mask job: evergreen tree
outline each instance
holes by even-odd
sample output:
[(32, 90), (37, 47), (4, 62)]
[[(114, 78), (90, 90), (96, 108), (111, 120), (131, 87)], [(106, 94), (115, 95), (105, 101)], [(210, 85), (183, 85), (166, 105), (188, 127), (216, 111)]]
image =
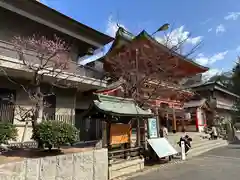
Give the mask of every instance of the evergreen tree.
[(233, 67), (232, 82), (233, 86), (232, 91), (236, 94), (240, 96), (240, 57), (238, 57), (238, 60), (234, 68)]
[[(235, 67), (234, 65), (231, 81), (232, 79), (232, 92), (238, 95), (239, 97), (240, 95), (240, 57), (238, 57), (238, 62), (237, 60)], [(235, 105), (236, 111), (233, 115), (233, 118), (234, 122), (240, 122), (240, 99), (236, 99)]]
[(216, 76), (212, 76), (208, 81), (209, 82), (217, 82), (221, 84), (226, 87), (229, 91), (232, 91), (232, 72), (223, 72), (225, 73), (214, 75)]

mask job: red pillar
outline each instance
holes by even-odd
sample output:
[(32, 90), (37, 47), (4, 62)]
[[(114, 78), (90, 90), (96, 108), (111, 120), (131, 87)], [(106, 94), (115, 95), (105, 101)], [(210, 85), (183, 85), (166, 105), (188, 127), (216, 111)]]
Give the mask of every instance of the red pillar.
[(196, 131), (200, 130), (199, 129), (198, 118), (198, 108), (196, 108)]

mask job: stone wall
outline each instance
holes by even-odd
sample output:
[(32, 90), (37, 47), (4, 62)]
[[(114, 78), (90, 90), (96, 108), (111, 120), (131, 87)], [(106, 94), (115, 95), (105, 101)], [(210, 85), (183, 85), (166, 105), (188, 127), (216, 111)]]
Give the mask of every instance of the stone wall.
[(120, 163), (112, 164), (109, 167), (109, 179), (114, 179), (119, 177), (125, 175), (133, 173), (140, 171), (144, 169), (144, 159), (136, 159), (134, 160), (127, 160)]
[(108, 180), (108, 162), (107, 149), (101, 149), (99, 150), (93, 150), (71, 154), (55, 156), (53, 157), (47, 157), (35, 159), (26, 159), (22, 161), (12, 163), (4, 164), (0, 166), (0, 179), (3, 180), (14, 180), (12, 179), (19, 180)]

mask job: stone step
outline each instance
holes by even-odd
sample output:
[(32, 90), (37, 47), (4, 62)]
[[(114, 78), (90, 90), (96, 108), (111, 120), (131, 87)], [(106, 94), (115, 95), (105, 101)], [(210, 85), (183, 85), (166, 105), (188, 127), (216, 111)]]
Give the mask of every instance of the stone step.
[[(191, 144), (192, 148), (190, 149), (189, 154), (194, 153), (192, 152), (196, 152), (200, 151), (198, 152), (205, 151), (207, 149), (217, 146), (220, 144), (222, 144), (226, 145), (227, 143), (227, 141), (220, 139), (218, 140), (205, 140), (201, 142), (197, 142), (196, 144), (196, 142)], [(179, 152), (181, 152), (181, 148), (179, 146), (175, 146), (175, 149)]]
[(200, 144), (199, 144), (196, 146), (192, 146), (192, 148), (189, 152), (191, 155), (191, 153), (204, 151), (208, 149), (216, 147), (220, 145), (226, 145), (228, 144), (227, 141), (223, 140), (219, 139), (221, 140), (216, 140), (207, 142)]
[(223, 141), (219, 141), (213, 144), (207, 144), (203, 146), (191, 149), (188, 154), (188, 157), (194, 157), (202, 154), (209, 151), (217, 148), (226, 146), (228, 145), (227, 141), (221, 140)]
[[(196, 140), (198, 141), (194, 140), (191, 142), (191, 145), (194, 149), (196, 147), (203, 146), (203, 145), (211, 143), (211, 141), (207, 139), (204, 139), (200, 140)], [(179, 151), (180, 151), (180, 148), (178, 144), (176, 143), (178, 142), (171, 142), (173, 143), (170, 142), (173, 146), (175, 148)]]
[[(214, 143), (211, 143), (211, 141), (208, 143), (205, 142), (205, 143), (200, 146), (194, 147), (191, 148), (193, 149), (190, 149), (187, 155), (187, 158), (189, 158), (201, 155), (202, 154), (217, 148), (227, 146), (228, 144), (228, 142), (224, 140), (215, 140)], [(180, 155), (181, 154), (177, 155), (180, 156)]]
[(193, 141), (191, 144), (192, 148), (196, 148), (207, 144), (211, 144), (215, 143), (219, 141), (224, 141), (220, 139), (218, 140), (210, 140), (206, 139), (208, 140), (197, 141)]

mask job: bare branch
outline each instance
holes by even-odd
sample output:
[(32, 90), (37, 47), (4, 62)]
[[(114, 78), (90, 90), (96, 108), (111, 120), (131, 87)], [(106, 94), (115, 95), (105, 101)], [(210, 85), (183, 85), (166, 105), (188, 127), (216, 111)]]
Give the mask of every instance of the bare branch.
[[(152, 97), (157, 98), (161, 98), (162, 96), (161, 92), (169, 93), (165, 89), (169, 89), (170, 92), (174, 92), (180, 98), (184, 98), (181, 96), (191, 96), (192, 93), (187, 91), (183, 91), (179, 82), (180, 82), (183, 77), (180, 75), (176, 75), (178, 71), (179, 63), (180, 58), (188, 58), (191, 54), (195, 53), (202, 43), (200, 42), (190, 49), (190, 51), (183, 55), (183, 47), (188, 41), (192, 34), (188, 33), (186, 38), (179, 38), (177, 44), (176, 42), (172, 43), (171, 34), (173, 30), (169, 33), (166, 33), (164, 38), (166, 43), (165, 45), (171, 44), (171, 47), (166, 51), (164, 50), (162, 51), (148, 44), (137, 44), (137, 40), (129, 46), (125, 46), (124, 50), (123, 50), (115, 55), (106, 57), (106, 69), (112, 79), (123, 79), (123, 85), (125, 96), (133, 98), (136, 102), (142, 106), (145, 104), (147, 104)], [(156, 82), (154, 86), (152, 86), (151, 82)], [(148, 97), (144, 94), (148, 91)], [(139, 52), (140, 56), (135, 52)], [(145, 85), (149, 86), (146, 89)], [(138, 65), (135, 64), (139, 61)], [(136, 76), (138, 77), (136, 81)]]

